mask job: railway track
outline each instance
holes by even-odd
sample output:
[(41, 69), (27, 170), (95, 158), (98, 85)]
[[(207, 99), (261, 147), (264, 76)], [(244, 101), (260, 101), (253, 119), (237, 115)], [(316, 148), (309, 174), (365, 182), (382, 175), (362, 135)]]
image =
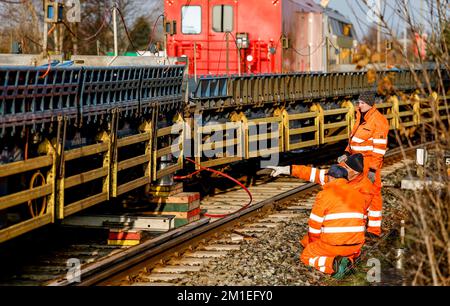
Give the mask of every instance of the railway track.
[[(290, 178), (269, 179), (266, 174), (249, 189), (255, 197), (252, 205), (235, 213), (248, 201), (248, 195), (242, 190), (233, 190), (204, 198), (201, 204), (203, 209), (207, 209), (209, 214), (231, 214), (224, 218), (206, 218), (178, 229), (159, 235), (147, 235), (139, 246), (129, 248), (105, 246), (103, 233), (86, 234), (87, 239), (81, 239), (54, 253), (50, 252), (26, 266), (15, 277), (0, 281), (2, 285), (47, 285), (56, 286), (79, 285), (83, 286), (100, 285), (145, 285), (177, 284), (186, 274), (199, 272), (212, 259), (228, 256), (231, 252), (240, 248), (243, 241), (257, 239), (262, 235), (277, 229), (291, 219), (301, 216), (306, 217), (314, 202), (315, 195), (319, 189), (317, 185)], [(383, 174), (384, 175), (404, 166), (403, 157), (398, 149), (389, 152)], [(72, 258), (80, 260), (81, 267), (79, 273), (81, 282), (72, 282), (66, 278), (71, 266), (67, 261)], [(408, 154), (415, 152), (413, 148), (408, 150)]]

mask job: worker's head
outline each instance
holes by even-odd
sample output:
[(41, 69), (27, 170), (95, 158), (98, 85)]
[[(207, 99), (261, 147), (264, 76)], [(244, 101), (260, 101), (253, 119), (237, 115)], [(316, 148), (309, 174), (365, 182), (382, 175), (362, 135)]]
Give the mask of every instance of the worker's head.
[(354, 154), (348, 157), (346, 161), (340, 164), (340, 165), (348, 171), (348, 180), (351, 180), (350, 181), (354, 179), (362, 173), (364, 169), (364, 162), (363, 155), (360, 153), (356, 154)]
[(348, 171), (344, 168), (342, 166), (336, 165), (332, 165), (328, 171), (328, 175), (329, 179), (330, 182), (336, 179), (338, 179), (343, 178), (348, 180)]
[(367, 112), (368, 111), (374, 106), (375, 102), (375, 93), (370, 91), (369, 92), (365, 92), (360, 95), (357, 102), (359, 110), (363, 113)]

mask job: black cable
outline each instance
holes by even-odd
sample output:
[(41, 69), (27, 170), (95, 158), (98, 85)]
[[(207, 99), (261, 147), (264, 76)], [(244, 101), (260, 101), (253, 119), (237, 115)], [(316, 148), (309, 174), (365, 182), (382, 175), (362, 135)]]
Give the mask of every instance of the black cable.
[[(109, 11), (107, 9), (103, 17), (103, 22), (100, 27), (95, 34), (92, 35), (87, 38), (81, 38), (74, 33), (70, 27), (65, 21), (62, 21), (63, 25), (68, 29), (71, 35), (72, 35), (79, 40), (88, 42), (96, 38), (101, 32), (106, 25), (107, 23), (107, 17), (106, 13)], [(111, 22), (110, 20), (109, 24)]]
[[(130, 43), (131, 43), (132, 47), (139, 56), (142, 56), (146, 53), (143, 53), (141, 54), (136, 47), (132, 39), (127, 26), (123, 15), (120, 9), (116, 7), (117, 11), (118, 11), (122, 22), (124, 26), (125, 32)], [(165, 16), (162, 14), (158, 16), (153, 26), (153, 29), (150, 35), (150, 39), (146, 49), (145, 51), (147, 51), (150, 47), (153, 42), (154, 33), (155, 33), (156, 26), (160, 18)]]

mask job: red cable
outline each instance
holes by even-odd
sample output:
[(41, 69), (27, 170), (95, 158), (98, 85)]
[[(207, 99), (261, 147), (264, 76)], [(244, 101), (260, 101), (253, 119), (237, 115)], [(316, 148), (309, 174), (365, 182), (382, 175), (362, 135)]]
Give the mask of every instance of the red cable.
[(185, 159), (201, 168), (200, 169), (192, 174), (184, 177), (177, 177), (175, 178), (181, 179), (192, 176), (203, 171), (207, 171), (221, 176), (226, 178), (234, 182), (244, 189), (249, 196), (249, 202), (244, 206), (238, 210), (234, 212), (227, 214), (207, 214), (203, 215), (206, 217), (215, 218), (223, 218), (235, 213), (236, 213), (245, 209), (252, 203), (253, 199), (251, 192), (249, 191), (247, 187), (237, 180), (230, 176), (224, 173), (210, 168), (204, 167), (203, 167), (192, 159), (187, 158)]

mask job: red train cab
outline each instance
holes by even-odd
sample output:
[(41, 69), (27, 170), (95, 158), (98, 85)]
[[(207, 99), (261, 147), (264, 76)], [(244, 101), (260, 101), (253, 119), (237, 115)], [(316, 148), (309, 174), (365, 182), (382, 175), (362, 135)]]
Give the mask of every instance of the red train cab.
[(322, 8), (311, 0), (197, 0), (187, 1), (165, 0), (165, 28), (167, 35), (167, 50), (168, 56), (180, 57), (186, 55), (189, 59), (189, 74), (194, 75), (212, 75), (254, 73), (276, 73), (296, 71), (323, 71), (323, 29)]

